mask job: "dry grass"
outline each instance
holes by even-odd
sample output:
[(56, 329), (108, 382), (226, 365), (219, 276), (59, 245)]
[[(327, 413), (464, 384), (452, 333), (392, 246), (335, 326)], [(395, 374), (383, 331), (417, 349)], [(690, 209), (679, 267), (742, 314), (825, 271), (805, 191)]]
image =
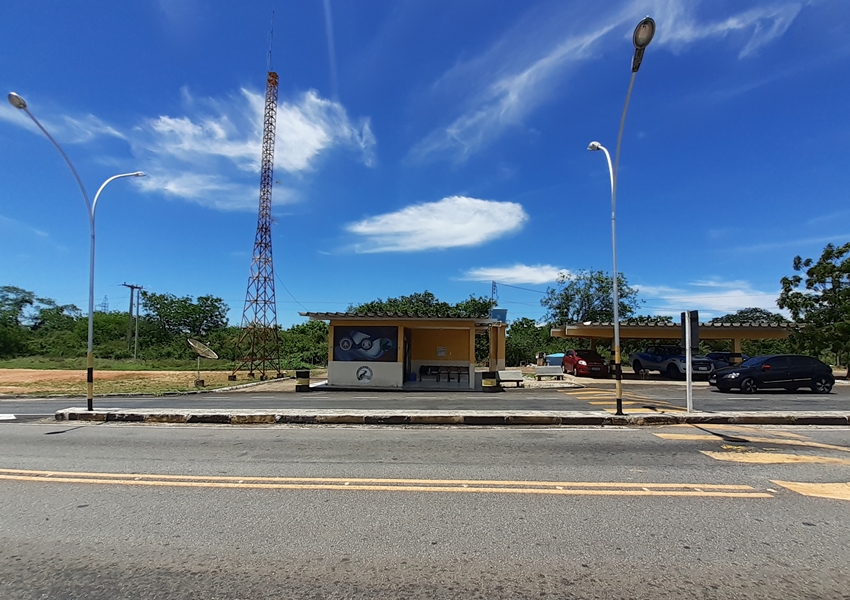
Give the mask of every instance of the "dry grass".
[[(139, 393), (156, 395), (171, 392), (188, 391), (200, 389), (195, 386), (196, 372), (191, 371), (94, 371), (94, 395)], [(0, 369), (0, 395), (65, 395), (86, 396), (86, 375), (84, 371), (21, 369)], [(205, 383), (204, 389), (213, 389), (257, 381), (248, 378), (246, 374), (239, 374), (237, 382), (227, 381), (228, 371), (201, 371), (200, 375)], [(291, 380), (269, 381), (268, 386), (277, 390), (289, 387)], [(247, 388), (258, 391), (258, 388)], [(294, 390), (294, 381), (291, 385)]]

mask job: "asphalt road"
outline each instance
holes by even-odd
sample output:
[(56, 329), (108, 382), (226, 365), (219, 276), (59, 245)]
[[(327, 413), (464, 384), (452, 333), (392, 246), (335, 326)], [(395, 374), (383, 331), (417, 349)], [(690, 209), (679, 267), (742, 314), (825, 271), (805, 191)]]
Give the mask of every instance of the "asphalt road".
[(0, 434), (0, 579), (3, 598), (217, 598), (423, 598), (848, 599), (848, 485), (827, 488), (845, 500), (811, 496), (826, 493), (816, 485), (850, 481), (850, 446), (846, 429), (786, 428), (726, 426), (637, 429), (477, 429), (374, 427), (285, 427), (82, 425), (50, 423), (5, 427)]
[[(115, 408), (163, 408), (258, 409), (319, 408), (338, 409), (497, 410), (614, 410), (615, 401), (613, 380), (583, 380), (587, 387), (570, 389), (523, 389), (507, 388), (503, 394), (486, 394), (465, 390), (454, 392), (430, 392), (318, 391), (302, 394), (287, 392), (255, 392), (250, 389), (238, 392), (209, 393), (161, 397), (121, 397), (95, 398), (95, 406)], [(762, 390), (752, 396), (739, 393), (722, 394), (703, 381), (694, 384), (694, 406), (698, 411), (757, 410), (783, 411), (846, 410), (850, 404), (850, 384), (839, 382), (830, 394), (815, 394), (809, 391)], [(624, 412), (673, 412), (683, 410), (686, 405), (684, 384), (680, 382), (631, 382), (624, 382)], [(85, 406), (85, 398), (24, 398), (18, 399), (0, 399), (0, 414), (14, 415), (18, 421), (45, 418), (64, 408)]]

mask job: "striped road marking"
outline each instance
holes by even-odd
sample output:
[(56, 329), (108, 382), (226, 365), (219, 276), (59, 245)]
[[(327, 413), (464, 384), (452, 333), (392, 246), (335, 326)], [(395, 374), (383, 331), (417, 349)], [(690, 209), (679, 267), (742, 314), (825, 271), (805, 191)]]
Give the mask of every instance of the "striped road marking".
[(10, 469), (0, 469), (0, 480), (57, 483), (216, 488), (293, 490), (391, 491), (402, 492), (483, 493), (557, 495), (706, 497), (755, 499), (774, 498), (772, 494), (744, 485), (606, 482), (561, 482), (539, 481), (393, 479), (363, 478), (257, 477), (195, 476), (45, 471)]
[(840, 483), (814, 483), (792, 482), (772, 480), (772, 483), (790, 490), (805, 496), (850, 501), (850, 483), (838, 482)]

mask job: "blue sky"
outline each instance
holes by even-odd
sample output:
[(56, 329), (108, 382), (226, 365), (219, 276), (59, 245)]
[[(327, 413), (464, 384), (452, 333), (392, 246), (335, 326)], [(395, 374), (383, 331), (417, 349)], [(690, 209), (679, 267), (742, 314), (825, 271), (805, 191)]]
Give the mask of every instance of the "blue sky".
[[(750, 306), (774, 308), (781, 276), (789, 275), (794, 255), (818, 256), (825, 244), (850, 241), (850, 118), (850, 4), (845, 1), (670, 0), (554, 1), (435, 0), (305, 1), (140, 0), (136, 2), (36, 0), (0, 6), (0, 92), (17, 91), (69, 155), (91, 195), (113, 174), (141, 170), (149, 177), (112, 182), (98, 204), (95, 302), (126, 310), (129, 294), (123, 281), (177, 296), (215, 294), (229, 303), (231, 322), (241, 320), (257, 217), (263, 102), (272, 8), (275, 12), (272, 67), (280, 76), (273, 212), (279, 322), (300, 323), (299, 310), (344, 310), (349, 304), (429, 289), (446, 302), (490, 293), (491, 279), (504, 283), (498, 295), (510, 318), (544, 316), (539, 294), (562, 272), (611, 268), (610, 190), (605, 156), (585, 150), (596, 139), (613, 151), (630, 73), (633, 27), (647, 14), (659, 25), (636, 79), (623, 138), (618, 187), (618, 267), (641, 292), (646, 314), (672, 314), (695, 308), (708, 317)], [(88, 226), (83, 198), (60, 154), (23, 114), (4, 101), (0, 107), (0, 285), (15, 285), (84, 309), (88, 295)]]

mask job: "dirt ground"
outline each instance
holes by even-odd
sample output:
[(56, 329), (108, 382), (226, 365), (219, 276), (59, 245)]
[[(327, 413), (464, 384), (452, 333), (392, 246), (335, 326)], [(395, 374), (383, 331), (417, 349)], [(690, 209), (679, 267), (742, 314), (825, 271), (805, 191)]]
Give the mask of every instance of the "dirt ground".
[[(198, 390), (194, 383), (198, 373), (194, 371), (120, 371), (96, 370), (94, 374), (94, 395), (129, 393), (141, 393), (158, 394), (168, 392)], [(81, 370), (0, 369), (0, 395), (50, 395), (55, 394), (86, 395), (86, 372)], [(236, 382), (231, 382), (226, 379), (230, 373), (226, 371), (201, 371), (200, 377), (204, 382), (204, 388), (212, 389), (248, 383), (259, 380), (248, 378), (246, 374), (240, 374)], [(281, 391), (294, 390), (294, 379), (268, 381), (260, 386), (266, 391)], [(245, 390), (257, 390), (257, 387), (249, 387)]]

